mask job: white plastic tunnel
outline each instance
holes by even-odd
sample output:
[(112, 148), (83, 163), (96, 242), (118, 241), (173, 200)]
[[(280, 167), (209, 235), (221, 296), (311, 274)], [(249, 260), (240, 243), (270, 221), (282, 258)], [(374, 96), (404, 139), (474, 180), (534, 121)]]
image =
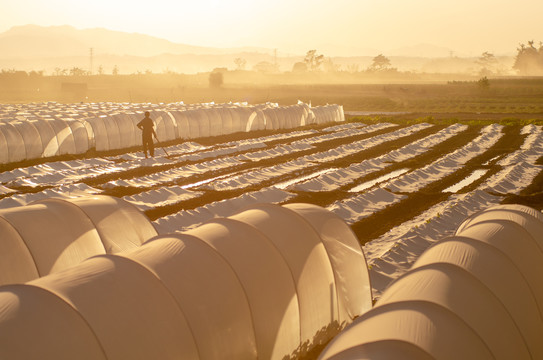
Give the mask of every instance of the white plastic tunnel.
[(338, 122), (345, 121), (344, 113), (342, 105), (327, 105), (323, 106), (319, 106), (310, 108), (315, 117), (315, 124), (322, 124), (332, 122)]
[(288, 129), (308, 125), (325, 123), (326, 122), (336, 122), (345, 120), (342, 110), (337, 110), (343, 107), (336, 105), (330, 105), (311, 108), (306, 104), (300, 104), (283, 107), (269, 107), (262, 110), (263, 117), (265, 118), (265, 128), (273, 130), (280, 129)]
[(263, 115), (265, 119), (265, 125), (267, 130), (279, 129), (280, 127), (279, 119), (278, 117), (276, 108), (270, 108), (272, 107), (268, 108), (265, 108), (261, 110)]
[(23, 152), (25, 159), (40, 158), (43, 151), (43, 147), (41, 139), (38, 131), (32, 123), (24, 121), (16, 122), (11, 124), (20, 135), (25, 148)]
[(522, 226), (503, 220), (495, 220), (491, 221), (483, 222), (471, 226), (461, 231), (457, 235), (470, 238), (484, 242), (496, 248), (506, 254), (516, 265), (522, 273), (530, 285), (535, 295), (540, 308), (543, 308), (543, 275), (543, 253), (534, 239)]
[(49, 123), (53, 129), (56, 135), (58, 145), (58, 149), (57, 154), (60, 155), (72, 154), (76, 154), (76, 139), (73, 133), (68, 121), (60, 120), (50, 120)]
[(58, 147), (59, 149), (58, 140), (56, 134), (53, 128), (49, 123), (49, 121), (43, 121), (36, 120), (27, 122), (30, 123), (36, 128), (39, 135), (39, 141), (42, 147), (42, 153), (36, 158), (45, 157), (49, 157), (53, 156), (58, 155)]
[(0, 284), (23, 283), (68, 268), (94, 255), (119, 252), (138, 247), (144, 242), (157, 234), (152, 224), (145, 215), (132, 205), (118, 198), (103, 196), (95, 196), (91, 198), (61, 199), (48, 199), (35, 202), (28, 205), (0, 210), (0, 243), (3, 250), (0, 254)]
[(457, 235), (470, 238), (484, 242), (498, 249), (514, 262), (530, 286), (540, 309), (543, 309), (543, 252), (543, 217), (540, 213), (529, 207), (518, 205), (499, 205), (476, 214), (469, 218), (461, 224), (456, 233)]
[(94, 360), (107, 359), (103, 350), (94, 333), (85, 320), (71, 304), (49, 291), (39, 287), (23, 284), (0, 286), (0, 357), (7, 359), (75, 359)]
[(330, 339), (339, 329), (355, 317), (371, 308), (371, 288), (364, 257), (356, 238), (345, 223), (334, 214), (316, 206), (305, 204), (296, 204), (281, 206), (267, 204), (255, 206), (241, 213), (225, 219), (213, 220), (187, 233), (207, 243), (223, 256), (232, 267), (240, 281), (247, 297), (254, 324), (255, 338), (258, 356), (267, 359), (279, 358), (300, 353)]
[(444, 263), (433, 263), (424, 266), (420, 266), (413, 270), (390, 285), (385, 294), (379, 300), (375, 306), (403, 301), (427, 301), (445, 308), (466, 323), (481, 339), (491, 352), (495, 359), (518, 359), (541, 358), (541, 343), (535, 333), (519, 327), (510, 312), (499, 299), (485, 284), (465, 270), (455, 265)]
[(81, 154), (86, 152), (89, 148), (88, 133), (83, 123), (75, 120), (68, 121), (60, 120), (29, 120), (27, 121), (5, 122), (0, 122), (0, 163), (6, 163), (22, 161), (67, 154)]
[(441, 359), (469, 358), (474, 359), (490, 358), (499, 359), (543, 359), (543, 346), (540, 340), (543, 333), (543, 306), (541, 300), (543, 284), (543, 253), (540, 248), (543, 232), (537, 230), (543, 225), (543, 217), (535, 210), (521, 205), (500, 205), (482, 211), (467, 219), (458, 229), (456, 235), (438, 242), (421, 255), (410, 270), (391, 284), (385, 291), (372, 310), (363, 315), (334, 339), (320, 355), (320, 359), (385, 359), (395, 349), (405, 348), (408, 355), (401, 358), (424, 359), (429, 357)]
[(17, 130), (16, 126), (8, 122), (2, 122), (0, 125), (0, 130), (2, 143), (5, 144), (3, 157), (7, 158), (7, 162), (14, 162), (21, 161), (26, 159), (26, 151), (24, 141), (22, 136), (18, 130)]
[(176, 124), (175, 126), (176, 132), (176, 139), (190, 139), (189, 122), (188, 117), (185, 111), (176, 110), (168, 112), (174, 120)]
[(389, 359), (389, 343), (408, 343), (412, 349), (418, 349), (410, 354), (412, 359), (425, 359), (429, 358), (449, 360), (458, 359), (494, 359), (493, 355), (481, 339), (469, 326), (453, 313), (440, 305), (426, 301), (409, 300), (391, 303), (376, 307), (364, 314), (338, 335), (325, 349), (320, 355), (319, 359), (361, 359), (360, 354), (365, 352), (368, 346), (375, 343), (379, 344), (380, 349), (373, 349), (373, 355), (370, 359)]
[[(178, 137), (177, 122), (171, 113), (164, 111), (152, 111), (150, 116), (155, 124), (155, 129), (158, 138), (161, 142), (174, 140)], [(143, 119), (143, 115), (142, 115), (140, 120)], [(138, 135), (141, 137), (138, 130)]]
[(210, 136), (217, 136), (225, 134), (228, 134), (224, 131), (223, 124), (223, 120), (221, 116), (222, 112), (221, 112), (216, 108), (210, 108), (206, 110), (208, 115), (208, 117), (210, 124)]
[(187, 110), (184, 115), (186, 119), (187, 127), (187, 138), (191, 139), (201, 137), (203, 136), (200, 129), (200, 122), (203, 121), (199, 109), (193, 109), (191, 110)]
[(235, 132), (241, 132), (246, 130), (246, 122), (243, 121), (242, 116), (240, 111), (238, 111), (239, 107), (238, 106), (228, 107), (232, 120), (232, 131)]
[(264, 130), (266, 127), (266, 121), (265, 116), (262, 110), (254, 108), (248, 119), (247, 124), (245, 130), (247, 132), (253, 131)]
[[(98, 359), (198, 359), (196, 348), (191, 331), (182, 312), (169, 291), (159, 279), (145, 267), (128, 259), (112, 255), (99, 255), (61, 272), (37, 279), (24, 285), (14, 286), (0, 287), (0, 299), (4, 298), (0, 322), (0, 333), (9, 335), (0, 337), (0, 357), (8, 359), (28, 359), (27, 352), (39, 351), (39, 358), (50, 359), (86, 358), (88, 351)], [(14, 306), (18, 303), (35, 303), (39, 308)], [(73, 343), (66, 343), (77, 335), (79, 339)], [(35, 314), (35, 318), (28, 318), (28, 313)], [(29, 350), (39, 345), (39, 349)], [(75, 312), (77, 319), (72, 319)]]
[(457, 230), (457, 234), (472, 225), (487, 220), (506, 220), (521, 225), (526, 231), (530, 232), (541, 248), (543, 249), (543, 214), (535, 209), (523, 205), (507, 204), (502, 205), (497, 205), (485, 210), (478, 212), (467, 219), (461, 224)]
[(239, 127), (234, 125), (233, 117), (231, 109), (228, 107), (219, 107), (217, 110), (222, 121), (222, 129), (224, 134), (228, 134), (235, 133)]
[(190, 231), (178, 234), (156, 236), (139, 247), (113, 255), (98, 255), (64, 270), (21, 285), (0, 286), (0, 333), (10, 335), (0, 338), (0, 358), (22, 359), (37, 353), (43, 358), (85, 358), (89, 352), (88, 358), (126, 359), (147, 358), (174, 359), (275, 359), (294, 358), (318, 345), (324, 344), (345, 325), (371, 307), (371, 291), (365, 260), (356, 238), (345, 223), (334, 214), (316, 206), (301, 204), (285, 205), (258, 205), (229, 218), (218, 218)]
[[(111, 114), (90, 118), (85, 121), (87, 128), (90, 128), (89, 135), (89, 144), (93, 145), (97, 151), (106, 151), (123, 149), (142, 145), (141, 132), (137, 127), (137, 123), (143, 119), (144, 115), (141, 113), (113, 113)], [(161, 125), (160, 129), (165, 128), (161, 121), (159, 121)], [(155, 122), (155, 131), (159, 131)], [(158, 120), (162, 119), (160, 116)]]
[[(69, 117), (31, 117), (23, 122), (15, 119), (0, 122), (0, 163), (8, 163), (67, 154), (82, 154), (93, 148), (99, 151), (107, 151), (125, 149), (141, 145), (141, 133), (136, 125), (143, 117), (143, 112), (128, 109), (122, 112), (118, 109), (107, 112), (83, 113), (73, 113)], [(155, 125), (155, 130), (160, 141), (169, 141), (177, 139), (193, 139), (203, 137), (225, 135), (237, 132), (247, 132), (267, 129), (272, 130), (289, 129), (311, 124), (344, 121), (343, 107), (336, 105), (329, 105), (312, 108), (305, 103), (280, 107), (276, 105), (267, 104), (252, 106), (232, 104), (214, 105), (201, 104), (197, 106), (159, 109), (150, 105), (151, 116)]]
[[(516, 336), (509, 335), (507, 340), (503, 340), (502, 345), (507, 346), (506, 350), (495, 345), (493, 348), (501, 351), (494, 351), (504, 355), (513, 351), (519, 352), (517, 358), (542, 358), (542, 346), (539, 335), (543, 333), (543, 324), (541, 312), (532, 289), (529, 283), (517, 266), (505, 253), (490, 244), (462, 236), (455, 236), (446, 239), (432, 247), (421, 256), (414, 265), (413, 269), (437, 265), (448, 265), (470, 274), (472, 278), (477, 279), (484, 288), (493, 295), (507, 312), (529, 353), (513, 348)], [(503, 322), (498, 324), (500, 317), (498, 311), (493, 311), (480, 319), (483, 324), (493, 327), (491, 333), (495, 336), (502, 336), (511, 331), (511, 326), (506, 326)], [(484, 305), (490, 308), (495, 301), (486, 301)], [(473, 318), (481, 317), (485, 310), (481, 310)], [(463, 292), (460, 296), (468, 296)], [(470, 295), (469, 300), (474, 301)]]
[[(108, 130), (108, 136), (114, 137), (118, 135), (118, 140), (109, 139), (109, 144), (117, 144), (118, 149), (129, 148), (141, 144), (141, 136), (139, 130), (136, 126), (138, 121), (133, 121), (138, 118), (128, 114), (120, 113), (119, 114), (115, 114), (110, 117), (112, 121), (111, 125), (115, 124), (117, 126), (113, 126), (113, 130)], [(117, 148), (109, 148), (112, 150), (117, 149)], [(140, 116), (140, 120), (144, 117), (142, 116), (144, 115)]]

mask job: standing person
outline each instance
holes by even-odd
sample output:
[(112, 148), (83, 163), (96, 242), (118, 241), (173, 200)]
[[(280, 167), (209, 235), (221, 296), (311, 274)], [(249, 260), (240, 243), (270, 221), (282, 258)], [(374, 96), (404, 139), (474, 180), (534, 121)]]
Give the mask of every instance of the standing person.
[(146, 158), (148, 158), (147, 152), (149, 149), (150, 156), (154, 158), (154, 151), (153, 134), (157, 138), (156, 133), (154, 129), (154, 123), (150, 117), (150, 113), (146, 110), (145, 117), (136, 125), (142, 132), (142, 140), (144, 153)]

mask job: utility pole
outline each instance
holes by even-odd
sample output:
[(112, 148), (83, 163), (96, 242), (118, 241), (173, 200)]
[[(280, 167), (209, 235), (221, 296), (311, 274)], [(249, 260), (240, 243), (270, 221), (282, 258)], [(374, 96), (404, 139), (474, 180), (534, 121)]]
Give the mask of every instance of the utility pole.
[(93, 71), (93, 49), (91, 46), (90, 51), (90, 67), (89, 74), (92, 75)]

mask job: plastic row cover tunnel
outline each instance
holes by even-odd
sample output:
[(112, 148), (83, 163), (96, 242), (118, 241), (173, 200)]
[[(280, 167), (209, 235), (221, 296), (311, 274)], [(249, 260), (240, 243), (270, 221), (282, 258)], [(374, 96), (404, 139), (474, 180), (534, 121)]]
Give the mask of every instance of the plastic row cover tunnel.
[(145, 215), (132, 205), (118, 198), (103, 196), (95, 196), (90, 198), (84, 197), (72, 199), (51, 199), (41, 200), (28, 205), (0, 210), (0, 249), (0, 285), (26, 282), (49, 274), (58, 272), (77, 264), (93, 255), (116, 253), (138, 247), (144, 242), (158, 234)]
[[(123, 113), (113, 113), (85, 119), (52, 119), (0, 122), (0, 164), (70, 154), (82, 154), (93, 148), (99, 151), (105, 151), (131, 148), (142, 144), (141, 132), (136, 125), (143, 117), (142, 112), (129, 112)], [(226, 105), (210, 107), (197, 107), (186, 109), (162, 111), (158, 110), (150, 111), (159, 141), (165, 141), (180, 139), (189, 139), (268, 129), (287, 129), (311, 124), (344, 121), (343, 107), (336, 105), (312, 108), (305, 104), (289, 106), (281, 107), (269, 105), (259, 106), (246, 106)]]
[(543, 215), (534, 209), (519, 205), (499, 205), (480, 212), (467, 219), (458, 229), (455, 235), (438, 242), (419, 257), (413, 268), (388, 287), (373, 309), (360, 317), (334, 339), (321, 354), (320, 359), (509, 359), (543, 359), (543, 344), (541, 340), (543, 329)]
[(10, 122), (0, 122), (0, 164), (15, 162), (26, 160), (70, 154), (82, 154), (88, 151), (90, 147), (89, 142), (91, 138), (83, 122), (74, 120), (69, 121), (65, 121), (54, 119), (46, 120), (33, 120)]
[(295, 358), (313, 347), (326, 342), (344, 326), (371, 307), (371, 290), (365, 259), (357, 240), (347, 225), (332, 213), (314, 205), (290, 204), (285, 206), (273, 205), (259, 205), (228, 218), (218, 218), (187, 232), (156, 237), (134, 250), (113, 255), (95, 256), (69, 269), (24, 284), (0, 286), (0, 357), (14, 359), (32, 358), (125, 359), (270, 359)]

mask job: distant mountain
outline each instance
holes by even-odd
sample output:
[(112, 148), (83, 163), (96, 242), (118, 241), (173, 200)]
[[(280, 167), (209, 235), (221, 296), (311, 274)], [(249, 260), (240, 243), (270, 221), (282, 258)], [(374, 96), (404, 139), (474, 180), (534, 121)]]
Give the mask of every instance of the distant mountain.
[[(245, 70), (251, 70), (261, 62), (276, 63), (281, 71), (291, 71), (295, 63), (303, 60), (305, 53), (297, 54), (285, 54), (280, 52), (276, 57), (273, 49), (251, 47), (229, 48), (214, 48), (175, 43), (164, 39), (142, 34), (108, 30), (103, 28), (79, 29), (68, 25), (47, 27), (34, 25), (15, 26), (0, 35), (0, 69), (12, 69), (25, 71), (42, 70), (47, 74), (52, 74), (59, 70), (77, 68), (112, 74), (114, 68), (125, 74), (150, 71), (157, 73), (172, 71), (180, 73), (210, 72), (215, 68), (237, 69), (235, 59), (240, 58), (246, 61)], [(462, 58), (448, 48), (427, 44), (423, 44), (391, 50), (365, 49), (361, 47), (348, 47), (329, 44), (318, 51), (329, 58), (343, 70), (355, 71), (367, 69), (371, 64), (373, 57), (382, 54), (390, 59), (393, 67), (401, 71), (464, 72), (472, 73), (478, 69), (474, 59)], [(508, 57), (501, 67), (509, 69), (511, 65)], [(90, 48), (93, 48), (92, 67), (90, 59)]]
[(259, 52), (272, 53), (271, 49), (253, 48), (243, 48), (227, 49), (204, 47), (175, 43), (164, 39), (137, 33), (129, 33), (98, 28), (80, 30), (68, 25), (47, 27), (34, 25), (27, 25), (13, 27), (4, 33), (0, 33), (0, 58), (36, 58), (76, 56), (88, 56), (92, 47), (94, 54), (110, 55), (145, 56), (154, 56), (162, 54), (186, 54), (203, 55), (248, 52)]

